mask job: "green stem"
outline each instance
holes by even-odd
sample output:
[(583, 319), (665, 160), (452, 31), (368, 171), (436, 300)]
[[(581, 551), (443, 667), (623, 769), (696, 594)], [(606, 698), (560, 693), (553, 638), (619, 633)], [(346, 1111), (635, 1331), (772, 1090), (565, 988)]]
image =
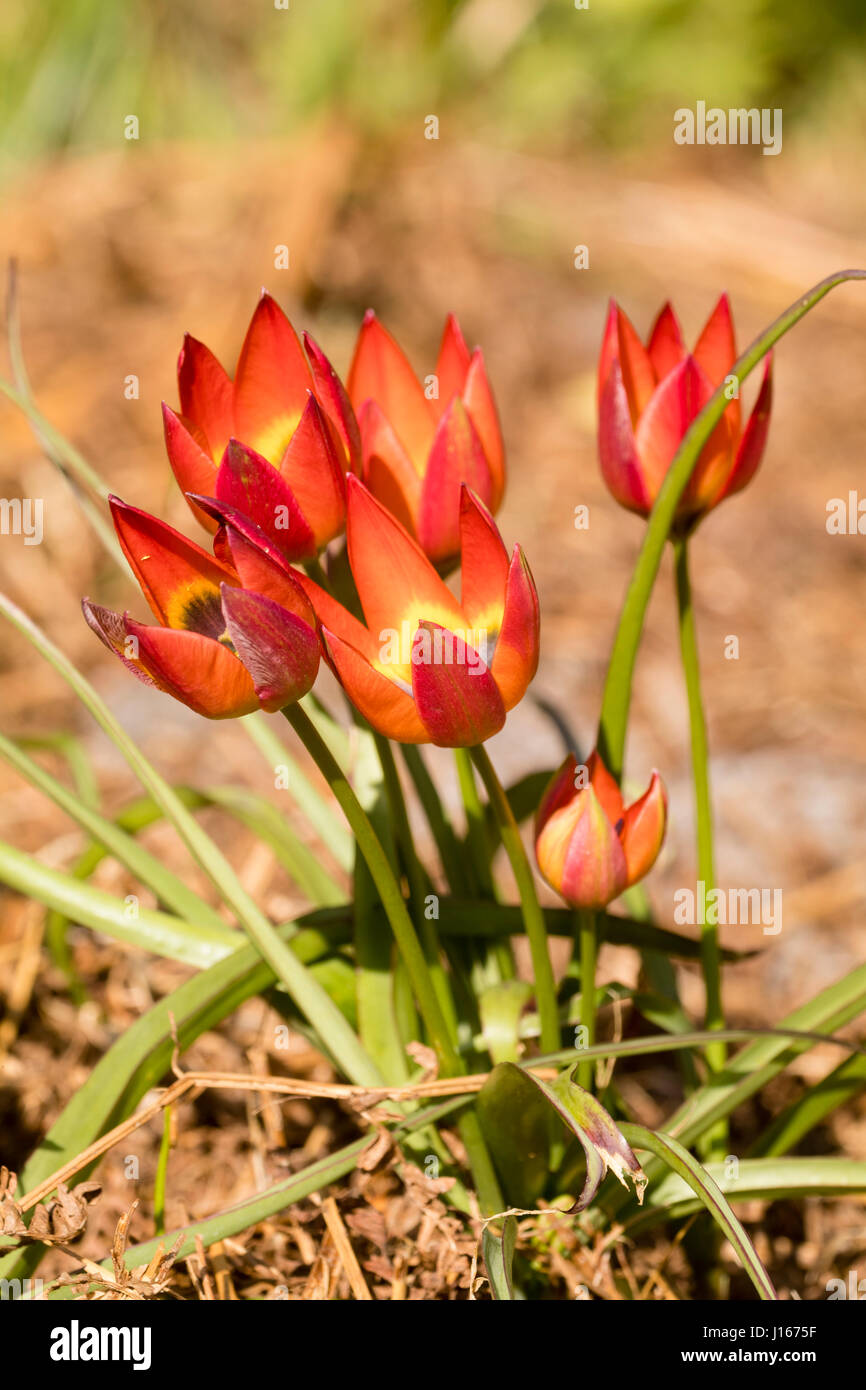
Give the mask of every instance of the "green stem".
[[(706, 900), (715, 887), (712, 807), (710, 793), (708, 739), (702, 698), (697, 640), (688, 563), (688, 542), (684, 537), (674, 541), (675, 571), (680, 641), (689, 711), (692, 765), (696, 813), (698, 878), (703, 883)], [(705, 921), (701, 926), (701, 957), (706, 996), (705, 1026), (707, 1030), (723, 1028), (725, 1024), (721, 987), (721, 958), (717, 925)], [(726, 1046), (721, 1042), (707, 1047), (707, 1063), (714, 1070), (723, 1070), (726, 1059)]]
[(460, 847), (452, 826), (443, 809), (435, 785), (419, 748), (415, 745), (406, 744), (399, 746), (404, 763), (411, 778), (437, 848), (443, 871), (451, 892), (459, 896), (468, 894), (464, 871), (460, 856)]
[(401, 891), (382, 845), (345, 775), (306, 713), (297, 705), (289, 705), (282, 711), (327, 781), (346, 817), (369, 868), (399, 949), (407, 967), (420, 1010), (433, 1045), (448, 1075), (460, 1074), (461, 1064), (439, 1003), (427, 963)]
[(167, 1170), (172, 1138), (173, 1109), (170, 1105), (165, 1108), (163, 1116), (163, 1129), (154, 1184), (153, 1204), (154, 1210), (154, 1229), (157, 1236), (165, 1233), (165, 1209), (167, 1185)]
[(866, 279), (866, 270), (843, 270), (825, 279), (796, 301), (743, 353), (689, 429), (668, 470), (650, 516), (641, 549), (621, 613), (605, 683), (597, 745), (608, 769), (618, 780), (621, 775), (634, 667), (646, 610), (678, 504), (703, 449), (730, 402), (729, 384), (735, 379), (740, 386), (769, 350), (836, 285), (852, 280)]
[(548, 938), (543, 912), (538, 900), (532, 870), (521, 838), (519, 829), (506, 795), (484, 746), (478, 745), (469, 751), (484, 784), (519, 891), (523, 922), (529, 942), (535, 982), (535, 991), (540, 1021), (541, 1046), (544, 1051), (556, 1050), (560, 1045), (560, 1031), (555, 984), (548, 948)]
[[(581, 1005), (580, 1021), (581, 1027), (586, 1029), (586, 1037), (581, 1039), (582, 1046), (593, 1047), (596, 1037), (596, 972), (598, 945), (596, 913), (590, 910), (580, 910), (576, 913), (579, 933)], [(578, 1085), (589, 1091), (593, 1090), (595, 1066), (593, 1059), (584, 1059), (578, 1063)]]

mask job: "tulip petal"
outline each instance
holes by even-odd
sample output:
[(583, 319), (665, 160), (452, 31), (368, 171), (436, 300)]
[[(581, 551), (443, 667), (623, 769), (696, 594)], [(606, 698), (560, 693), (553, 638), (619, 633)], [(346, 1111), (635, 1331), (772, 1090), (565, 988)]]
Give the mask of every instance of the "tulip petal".
[(201, 342), (187, 333), (178, 360), (178, 381), (180, 401), (180, 414), (195, 424), (202, 433), (213, 462), (218, 462), (233, 431), (233, 386), (230, 378), (214, 354)]
[(320, 655), (319, 641), (314, 627), (270, 598), (243, 589), (224, 586), (222, 593), (223, 609), (229, 634), (237, 654), (251, 676), (259, 701), (267, 711), (274, 712), (299, 699), (311, 689), (317, 674)]
[(619, 352), (618, 307), (615, 300), (610, 299), (599, 355), (597, 382), (597, 403), (600, 409), (602, 399), (609, 376), (614, 364), (618, 359)]
[(666, 302), (659, 314), (651, 331), (648, 347), (648, 353), (657, 381), (662, 380), (685, 357), (685, 349), (680, 324), (670, 302)]
[(721, 384), (736, 359), (736, 350), (734, 328), (728, 295), (723, 292), (711, 313), (700, 335), (693, 354), (695, 360), (705, 373), (714, 389)]
[(644, 480), (642, 465), (636, 447), (627, 395), (619, 362), (614, 361), (602, 393), (599, 412), (598, 441), (600, 464), (605, 481), (614, 498), (623, 506), (644, 515), (650, 510), (653, 499)]
[(624, 803), (619, 785), (606, 767), (598, 750), (594, 750), (587, 761), (586, 766), (589, 781), (612, 825), (615, 829), (624, 815)]
[(492, 480), (490, 499), (491, 510), (496, 513), (501, 503), (505, 488), (505, 451), (499, 418), (481, 350), (476, 348), (472, 354), (462, 395), (463, 402), (476, 429), (486, 456)]
[(325, 412), (337, 431), (345, 449), (346, 461), (349, 471), (361, 473), (361, 439), (357, 420), (346, 389), (329, 360), (310, 334), (305, 332), (302, 337), (312, 372), (314, 392)]
[(463, 484), (460, 498), (461, 607), (471, 628), (499, 633), (505, 609), (505, 597), (509, 574), (509, 558), (498, 529), (488, 508)]
[(551, 778), (544, 792), (535, 815), (534, 832), (536, 839), (554, 813), (570, 803), (577, 793), (575, 775), (579, 765), (574, 755), (569, 754)]
[(483, 742), (501, 729), (505, 723), (506, 710), (496, 682), (478, 653), (464, 642), (461, 636), (434, 622), (420, 621), (415, 637), (412, 655), (412, 687), (419, 716), (432, 742), (442, 747), (469, 747)]
[(438, 384), (438, 398), (430, 403), (435, 418), (439, 418), (455, 396), (460, 396), (463, 392), (470, 363), (470, 354), (461, 331), (456, 316), (450, 312), (447, 318), (440, 345), (436, 369)]
[(347, 536), (349, 560), (368, 627), (374, 635), (409, 624), (413, 632), (422, 618), (427, 616), (447, 627), (460, 631), (467, 627), (464, 616), (454, 597), (423, 552), (407, 532), (353, 475), (347, 478), (348, 504)]
[(368, 399), (376, 400), (418, 469), (422, 468), (432, 441), (435, 421), (432, 409), (416, 376), (402, 350), (380, 323), (372, 311), (368, 311), (363, 321), (347, 381), (348, 396), (357, 412)]
[[(180, 416), (164, 403), (162, 407), (166, 447), (173, 473), (183, 493), (210, 493), (213, 489), (217, 467), (207, 449), (207, 442), (203, 433), (192, 421)], [(199, 523), (212, 533), (217, 525), (187, 498), (188, 504)]]
[(292, 491), (278, 470), (256, 451), (236, 440), (230, 440), (216, 478), (216, 497), (218, 501), (227, 503), (249, 516), (275, 546), (289, 559), (307, 558), (315, 554), (316, 546), (313, 532)]
[(461, 485), (466, 483), (488, 506), (492, 501), (493, 483), (489, 466), (477, 432), (461, 400), (454, 396), (440, 419), (429, 455), (427, 469), (423, 480), (417, 519), (417, 536), (422, 549), (436, 563), (444, 562), (456, 556), (460, 549), (460, 519)]
[[(287, 566), (282, 557), (266, 551), (246, 534), (229, 524), (225, 528), (226, 541), (231, 558), (244, 590), (266, 597), (316, 631), (317, 619), (312, 603), (297, 578), (297, 572)], [(226, 612), (226, 602), (223, 596), (223, 611)]]
[(536, 843), (536, 856), (540, 871), (551, 886), (572, 906), (588, 909), (603, 908), (623, 892), (627, 884), (627, 869), (623, 847), (591, 784), (575, 796), (573, 800), (552, 812), (544, 823)]
[(239, 659), (222, 643), (198, 632), (143, 625), (127, 619), (128, 634), (137, 639), (141, 662), (159, 687), (205, 717), (216, 719), (236, 717), (250, 713), (260, 707), (250, 676)]
[[(654, 501), (675, 455), (688, 429), (712, 394), (712, 387), (706, 375), (691, 356), (687, 356), (659, 385), (639, 421), (635, 435), (635, 444), (641, 463), (645, 485), (650, 497)], [(725, 415), (717, 426), (702, 453), (682, 501), (681, 510), (687, 510), (703, 496), (707, 479), (728, 468), (731, 456), (731, 425)]]
[(629, 404), (632, 422), (635, 427), (656, 386), (656, 377), (647, 351), (628, 317), (622, 310), (617, 309), (617, 355)]
[(429, 736), (419, 716), (414, 700), (411, 695), (371, 665), (364, 655), (327, 628), (322, 627), (322, 637), (326, 655), (333, 670), (355, 707), (376, 731), (393, 740), (405, 743), (423, 743), (429, 741)]
[(413, 536), (417, 538), (415, 521), (420, 503), (421, 489), (421, 476), (376, 401), (368, 400), (361, 411), (360, 422), (364, 463), (363, 480), (368, 488)]
[(346, 513), (345, 469), (334, 442), (325, 414), (313, 395), (309, 395), (299, 422), (279, 466), (279, 472), (290, 490), (314, 537), (316, 549), (320, 549), (344, 530)]
[(530, 569), (521, 548), (515, 545), (509, 570), (505, 593), (504, 613), (491, 664), (491, 672), (501, 693), (506, 710), (513, 708), (522, 698), (535, 675), (539, 661), (540, 617), (537, 593)]
[(653, 772), (650, 784), (643, 796), (625, 811), (621, 836), (628, 872), (628, 886), (632, 885), (647, 874), (658, 857), (666, 832), (667, 803), (666, 792), (657, 772)]
[(254, 312), (241, 350), (234, 381), (234, 434), (274, 464), (282, 457), (300, 418), (313, 383), (310, 369), (297, 336), (288, 319), (270, 295), (263, 294)]
[(755, 474), (762, 458), (768, 434), (772, 399), (772, 353), (765, 360), (764, 374), (758, 397), (740, 441), (733, 469), (715, 500), (717, 502), (743, 489)]
[(165, 523), (143, 511), (110, 496), (109, 502), (117, 536), (126, 557), (156, 617), (169, 628), (194, 630), (217, 639), (224, 629), (219, 599), (219, 587), (224, 582), (237, 583), (235, 572)]
[(96, 604), (85, 598), (82, 602), (82, 610), (86, 621), (91, 629), (108, 649), (114, 653), (133, 674), (145, 684), (162, 689), (141, 662), (137, 639), (130, 639), (127, 614), (122, 615)]

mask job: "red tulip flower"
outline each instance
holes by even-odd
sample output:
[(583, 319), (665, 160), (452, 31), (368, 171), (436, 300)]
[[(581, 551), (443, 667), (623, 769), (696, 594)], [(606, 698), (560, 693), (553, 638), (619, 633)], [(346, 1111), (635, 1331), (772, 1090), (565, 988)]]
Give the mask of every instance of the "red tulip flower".
[[(671, 463), (691, 423), (730, 372), (737, 357), (732, 319), (727, 295), (721, 295), (691, 354), (685, 350), (679, 323), (669, 302), (659, 313), (645, 348), (625, 313), (612, 301), (603, 340), (598, 373), (599, 449), (602, 472), (610, 492), (623, 506), (644, 516), (649, 514)], [(772, 393), (771, 358), (768, 354), (757, 402), (743, 429), (739, 399), (733, 398), (702, 452), (677, 508), (678, 529), (686, 533), (706, 512), (747, 485), (759, 466), (767, 438)]]
[(504, 450), (497, 414), (480, 349), (469, 352), (454, 315), (447, 317), (435, 372), (436, 393), (426, 392), (398, 344), (369, 310), (361, 328), (347, 382), (348, 392), (359, 419), (363, 452), (363, 478), (370, 491), (397, 517), (435, 564), (449, 565), (460, 551), (460, 487), (466, 483), (493, 514), (499, 509), (505, 487)]
[(355, 706), (375, 730), (398, 741), (454, 747), (478, 745), (502, 728), (507, 713), (522, 697), (537, 668), (539, 637), (538, 601), (532, 577), (518, 545), (510, 559), (488, 509), (463, 485), (460, 506), (461, 599), (457, 600), (414, 539), (359, 480), (348, 477), (347, 539), (349, 561), (367, 625), (310, 580), (299, 576), (320, 621), (322, 641), (331, 666)]
[(605, 906), (649, 872), (661, 849), (666, 827), (667, 803), (665, 789), (657, 773), (653, 773), (648, 789), (641, 798), (626, 808), (618, 785), (604, 765), (597, 751), (593, 753), (584, 768), (570, 755), (549, 784), (537, 813), (535, 828), (536, 859), (542, 876), (571, 906), (595, 910)]
[(229, 525), (221, 533), (223, 558), (216, 559), (157, 518), (112, 498), (111, 507), (119, 542), (160, 625), (148, 625), (83, 600), (86, 622), (135, 675), (211, 719), (245, 715), (260, 707), (273, 712), (306, 695), (317, 675), (320, 653), (314, 611), (290, 570)]
[[(310, 559), (345, 528), (345, 472), (360, 469), (360, 436), (348, 396), (330, 363), (308, 334), (303, 347), (288, 319), (269, 295), (263, 294), (253, 315), (232, 381), (209, 348), (187, 334), (178, 361), (180, 414), (163, 405), (166, 444), (172, 468), (183, 493), (213, 495), (247, 513), (290, 560)], [(194, 514), (207, 529), (214, 530), (214, 520), (193, 505)]]

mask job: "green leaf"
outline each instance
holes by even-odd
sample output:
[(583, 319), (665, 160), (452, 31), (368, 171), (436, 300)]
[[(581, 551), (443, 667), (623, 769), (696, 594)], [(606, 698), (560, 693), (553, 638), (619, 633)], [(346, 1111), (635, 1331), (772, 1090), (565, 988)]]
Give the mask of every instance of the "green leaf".
[(528, 981), (508, 980), (485, 988), (478, 998), (478, 1003), (483, 1041), (494, 1063), (518, 1061), (520, 1040), (519, 1026), (524, 1009), (532, 994), (532, 987)]
[(706, 1208), (732, 1245), (761, 1298), (772, 1301), (777, 1299), (777, 1294), (768, 1274), (745, 1230), (735, 1215), (713, 1176), (680, 1144), (668, 1135), (660, 1135), (638, 1125), (623, 1124), (623, 1132), (636, 1147), (648, 1150), (675, 1172)]
[(501, 1232), (495, 1231), (490, 1223), (484, 1227), (482, 1239), (482, 1250), (492, 1292), (496, 1301), (512, 1301), (516, 1298), (513, 1283), (513, 1261), (517, 1231), (517, 1222), (513, 1216), (508, 1216), (503, 1220)]
[(334, 905), (345, 901), (346, 893), (333, 879), (316, 856), (298, 837), (275, 806), (265, 798), (243, 788), (229, 787), (210, 787), (203, 793), (206, 800), (225, 809), (244, 824), (262, 841), (270, 846), (278, 862), (305, 896), (316, 905)]

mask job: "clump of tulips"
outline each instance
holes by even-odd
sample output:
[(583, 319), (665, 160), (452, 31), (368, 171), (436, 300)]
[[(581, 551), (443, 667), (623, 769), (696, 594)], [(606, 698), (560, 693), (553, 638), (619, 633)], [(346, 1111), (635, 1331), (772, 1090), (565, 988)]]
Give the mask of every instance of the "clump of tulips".
[[(845, 273), (811, 290), (738, 358), (729, 301), (723, 294), (690, 352), (670, 304), (660, 311), (645, 344), (619, 305), (611, 304), (598, 359), (598, 448), (602, 474), (615, 501), (647, 522), (612, 652), (597, 731), (586, 752), (566, 747), (562, 764), (503, 788), (486, 745), (528, 693), (543, 644), (543, 609), (523, 548), (506, 546), (494, 519), (505, 490), (505, 446), (484, 360), (449, 315), (432, 373), (417, 372), (375, 314), (365, 316), (344, 384), (316, 341), (297, 332), (269, 294), (258, 302), (232, 376), (199, 340), (186, 336), (178, 363), (178, 404), (163, 407), (167, 459), (205, 545), (115, 496), (109, 502), (117, 540), (155, 621), (83, 601), (87, 624), (135, 677), (161, 692), (211, 720), (253, 716), (252, 738), (289, 768), (287, 792), (311, 817), (303, 836), (278, 815), (280, 859), (311, 905), (291, 926), (272, 924), (246, 895), (230, 864), (89, 692), (86, 698), (198, 861), (255, 954), (224, 995), (203, 992), (200, 1011), (184, 1015), (187, 1040), (231, 1007), (256, 966), (282, 1014), (314, 1039), (343, 1081), (404, 1106), (383, 1119), (401, 1151), (451, 1176), (454, 1209), (486, 1218), (483, 1253), (494, 1297), (513, 1298), (517, 1275), (533, 1297), (533, 1268), (514, 1265), (513, 1209), (544, 1203), (589, 1215), (594, 1228), (654, 1219), (638, 1203), (668, 1165), (712, 1216), (762, 1297), (776, 1297), (768, 1275), (715, 1178), (702, 1167), (727, 1154), (727, 1029), (717, 927), (704, 923), (699, 941), (672, 931), (652, 907), (644, 885), (664, 845), (669, 809), (661, 772), (646, 767), (634, 791), (622, 778), (631, 681), (644, 614), (666, 544), (671, 541), (693, 756), (697, 871), (709, 895), (715, 876), (707, 749), (688, 561), (700, 522), (753, 479), (766, 445), (771, 407), (771, 348)], [(683, 1105), (668, 1122), (678, 1141), (632, 1123), (609, 1071), (621, 1051), (654, 1051), (658, 1037), (602, 1038), (606, 1006), (628, 998), (635, 1018), (671, 1020), (667, 1044), (692, 1052), (682, 1070)], [(169, 913), (135, 939), (202, 964), (203, 987), (237, 933), (170, 876), (153, 889)], [(598, 950), (606, 940), (641, 951), (644, 968), (636, 990), (597, 984)], [(699, 961), (706, 999), (702, 1030), (692, 1031), (664, 956)], [(455, 820), (423, 753), (426, 744), (453, 750), (463, 813)], [(291, 746), (260, 721), (280, 711), (331, 789), (332, 802), (313, 789)], [(503, 847), (520, 906), (505, 903), (494, 859)], [(71, 680), (61, 658), (9, 604), (4, 610)], [(143, 875), (148, 865), (113, 829), (104, 842)], [(761, 363), (764, 376), (747, 417), (739, 388)], [(322, 1183), (352, 1169), (356, 1149), (323, 1170)], [(415, 815), (423, 815), (435, 855), (419, 854)], [(272, 833), (273, 804), (245, 823)], [(738, 1076), (773, 1070), (767, 1050)], [(220, 804), (247, 814), (250, 800), (221, 793)], [(599, 1189), (607, 1171), (636, 1192)], [(814, 1014), (815, 1028), (837, 1016), (831, 1008)], [(97, 1136), (77, 1131), (81, 1150)], [(634, 1150), (651, 1155), (643, 1172)]]

